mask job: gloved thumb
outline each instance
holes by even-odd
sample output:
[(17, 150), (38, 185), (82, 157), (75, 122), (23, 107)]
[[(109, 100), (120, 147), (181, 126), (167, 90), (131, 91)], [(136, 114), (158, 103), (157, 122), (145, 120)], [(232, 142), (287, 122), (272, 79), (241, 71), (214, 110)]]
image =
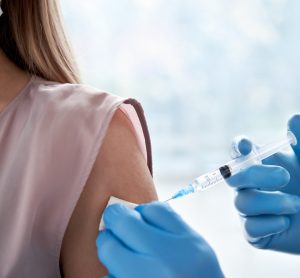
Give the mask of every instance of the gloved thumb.
[(231, 148), (231, 156), (233, 159), (238, 157), (242, 155), (247, 155), (251, 152), (253, 147), (253, 143), (247, 137), (243, 135), (242, 135), (235, 137), (232, 143)]
[(300, 159), (300, 114), (295, 114), (289, 119), (288, 124), (288, 130), (290, 130), (295, 136), (297, 140), (297, 144), (291, 146), (297, 158)]
[(188, 226), (183, 220), (180, 215), (173, 210), (170, 205), (159, 201), (137, 206), (135, 209), (141, 214), (143, 218), (147, 223), (170, 233), (179, 234), (186, 232)]

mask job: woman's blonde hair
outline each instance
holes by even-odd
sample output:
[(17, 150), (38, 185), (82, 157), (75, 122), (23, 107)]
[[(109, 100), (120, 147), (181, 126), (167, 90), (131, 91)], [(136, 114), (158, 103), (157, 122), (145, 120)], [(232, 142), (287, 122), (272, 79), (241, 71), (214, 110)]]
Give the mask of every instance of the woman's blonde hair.
[(61, 14), (57, 0), (2, 0), (1, 6), (4, 14), (0, 17), (0, 47), (11, 61), (19, 67), (29, 73), (37, 75), (48, 80), (64, 83), (81, 83), (79, 71), (63, 27)]

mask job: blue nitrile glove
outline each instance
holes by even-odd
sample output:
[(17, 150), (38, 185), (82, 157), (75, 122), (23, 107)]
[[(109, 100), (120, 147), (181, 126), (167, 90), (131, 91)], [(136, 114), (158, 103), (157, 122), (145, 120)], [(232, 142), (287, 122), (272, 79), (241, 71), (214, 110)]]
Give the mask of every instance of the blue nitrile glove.
[(97, 240), (98, 256), (107, 268), (111, 277), (124, 278), (151, 278), (155, 277), (159, 278), (194, 277), (202, 277), (217, 278), (224, 277), (220, 268), (216, 255), (212, 249), (204, 239), (182, 220), (182, 218), (167, 204), (160, 202), (154, 202), (152, 203), (138, 206), (134, 209), (130, 209), (121, 204), (114, 204), (108, 207), (104, 213), (104, 221), (107, 229), (99, 233)]
[[(260, 248), (300, 254), (300, 159), (300, 115), (295, 115), (288, 121), (288, 129), (292, 131), (296, 137), (298, 142), (297, 146), (292, 146), (293, 151), (289, 153), (278, 153), (264, 160), (262, 165), (255, 165), (227, 179), (228, 183), (237, 190), (237, 195), (235, 201), (235, 206), (242, 216), (245, 233), (247, 240), (255, 247)], [(253, 146), (251, 142), (246, 138), (235, 139), (236, 147), (242, 155), (247, 155)]]

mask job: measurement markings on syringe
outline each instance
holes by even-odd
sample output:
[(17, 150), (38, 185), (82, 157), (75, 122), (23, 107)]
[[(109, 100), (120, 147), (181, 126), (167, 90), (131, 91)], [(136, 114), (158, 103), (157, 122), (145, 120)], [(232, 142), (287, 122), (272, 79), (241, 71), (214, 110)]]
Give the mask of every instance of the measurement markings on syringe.
[(200, 178), (195, 180), (195, 182), (197, 185), (197, 187), (199, 187), (203, 190), (207, 189), (208, 188), (222, 180), (223, 180), (223, 178), (219, 171), (220, 170), (217, 170), (213, 172), (200, 177)]

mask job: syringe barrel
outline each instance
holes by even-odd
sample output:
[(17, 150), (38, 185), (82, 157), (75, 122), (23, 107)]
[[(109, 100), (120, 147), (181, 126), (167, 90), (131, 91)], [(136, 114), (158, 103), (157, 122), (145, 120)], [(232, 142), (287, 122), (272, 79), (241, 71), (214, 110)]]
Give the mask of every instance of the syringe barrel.
[(216, 170), (209, 172), (196, 178), (191, 182), (190, 187), (191, 185), (194, 189), (194, 191), (203, 191), (217, 184), (222, 182), (224, 179), (222, 175), (219, 170), (220, 169), (216, 169)]
[(227, 163), (226, 166), (228, 166), (230, 170), (231, 176), (235, 175), (236, 174), (242, 170), (255, 164), (261, 164), (261, 162), (259, 154), (253, 149), (251, 153), (246, 156), (242, 156), (235, 159)]
[(218, 169), (198, 177), (186, 187), (182, 189), (173, 195), (171, 199), (166, 200), (166, 202), (172, 199), (174, 199), (193, 193), (197, 191), (202, 191), (207, 189), (219, 183), (233, 175), (250, 166), (254, 164), (260, 163), (264, 159), (279, 151), (284, 147), (290, 145), (297, 145), (297, 140), (293, 133), (289, 131), (286, 138), (279, 142), (261, 147), (259, 149), (254, 147), (251, 153), (246, 156), (241, 156), (235, 159), (230, 161), (226, 164), (222, 166)]

